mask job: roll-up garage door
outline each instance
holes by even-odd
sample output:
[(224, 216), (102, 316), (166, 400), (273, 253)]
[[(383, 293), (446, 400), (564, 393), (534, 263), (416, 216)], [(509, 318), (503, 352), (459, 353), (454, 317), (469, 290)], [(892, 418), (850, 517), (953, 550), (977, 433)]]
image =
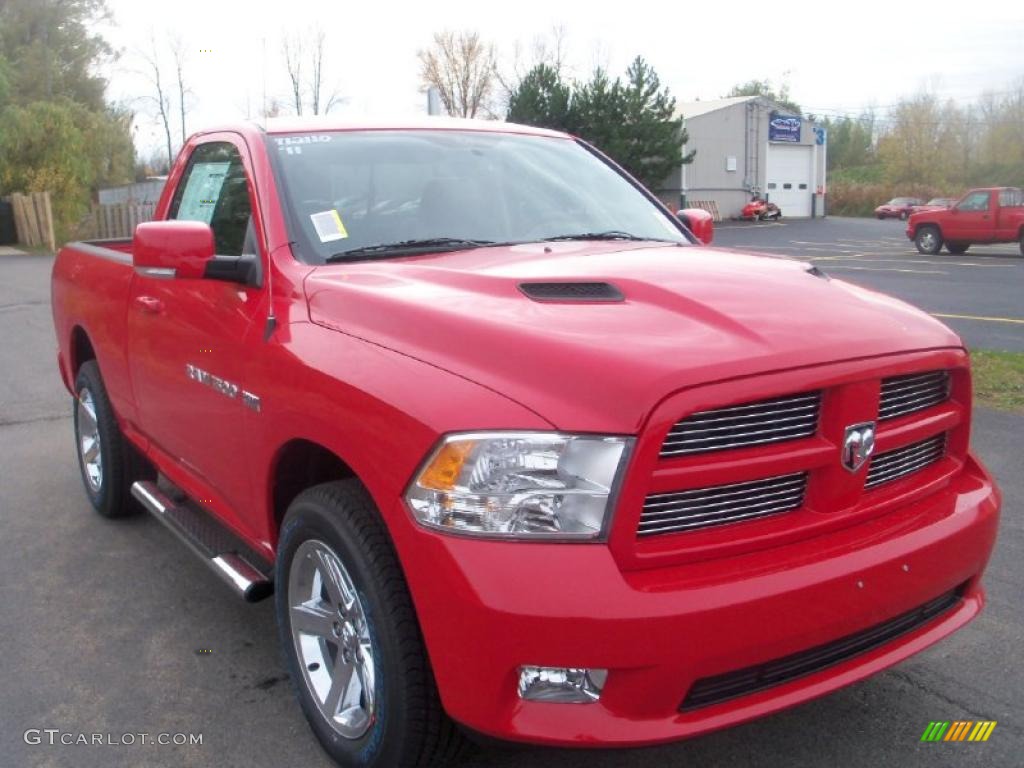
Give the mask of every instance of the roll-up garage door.
[(812, 146), (771, 144), (768, 148), (767, 175), (767, 192), (769, 199), (780, 207), (784, 217), (810, 217), (812, 208), (812, 150)]

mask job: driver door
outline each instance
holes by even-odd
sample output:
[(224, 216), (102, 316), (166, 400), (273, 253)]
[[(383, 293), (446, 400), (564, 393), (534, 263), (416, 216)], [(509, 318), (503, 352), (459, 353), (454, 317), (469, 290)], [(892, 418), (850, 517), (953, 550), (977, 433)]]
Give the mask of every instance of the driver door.
[[(245, 460), (247, 435), (256, 402), (248, 392), (245, 360), (256, 352), (266, 315), (266, 295), (264, 287), (208, 278), (191, 279), (139, 273), (134, 277), (128, 315), (131, 356), (130, 369), (142, 430), (158, 450), (183, 470), (189, 482), (185, 490), (241, 532), (253, 530), (253, 522), (242, 518), (240, 511), (254, 508), (251, 476)], [(212, 227), (217, 255), (236, 256), (250, 252), (265, 260), (258, 246), (256, 210), (248, 152), (243, 140), (231, 133), (207, 137), (193, 148), (187, 165), (179, 181), (166, 218), (204, 221)]]
[(968, 194), (956, 205), (951, 213), (943, 223), (943, 236), (946, 241), (981, 242), (991, 239), (993, 223), (990, 211), (990, 199), (991, 193), (987, 191), (976, 191)]

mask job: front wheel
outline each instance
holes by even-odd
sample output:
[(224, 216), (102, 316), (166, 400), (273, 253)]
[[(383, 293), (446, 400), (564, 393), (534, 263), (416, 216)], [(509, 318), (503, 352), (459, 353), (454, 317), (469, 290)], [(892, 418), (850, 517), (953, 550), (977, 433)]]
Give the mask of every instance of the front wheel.
[(969, 248), (971, 244), (959, 242), (956, 243), (946, 242), (946, 248), (949, 253), (955, 255), (959, 255), (965, 253)]
[(936, 255), (943, 246), (943, 240), (939, 231), (935, 226), (922, 226), (917, 231), (915, 237), (915, 245), (920, 253), (928, 255)]
[(465, 739), (442, 709), (403, 573), (379, 514), (366, 490), (355, 480), (320, 485), (303, 492), (292, 503), (282, 525), (276, 568), (275, 606), (281, 642), (299, 702), (313, 731), (327, 753), (341, 765), (353, 768), (438, 765), (460, 756), (467, 749)]
[(901, 221), (905, 221), (909, 216), (908, 212), (904, 211), (900, 211), (899, 217)]

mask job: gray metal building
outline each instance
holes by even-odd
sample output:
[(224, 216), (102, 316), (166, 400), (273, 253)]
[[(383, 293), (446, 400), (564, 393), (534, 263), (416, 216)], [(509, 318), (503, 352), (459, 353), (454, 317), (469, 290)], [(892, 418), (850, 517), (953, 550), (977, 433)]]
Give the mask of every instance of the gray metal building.
[(145, 181), (98, 190), (98, 202), (102, 205), (122, 203), (155, 204), (158, 200), (167, 180), (167, 176), (158, 176), (154, 177), (148, 177)]
[(681, 207), (686, 203), (716, 208), (722, 219), (737, 217), (754, 194), (760, 194), (779, 205), (785, 218), (824, 216), (826, 187), (825, 161), (827, 148), (824, 128), (811, 120), (790, 113), (765, 97), (749, 96), (679, 104), (678, 111), (683, 115), (689, 136), (685, 151), (696, 150), (695, 161), (670, 174), (657, 194), (669, 207)]

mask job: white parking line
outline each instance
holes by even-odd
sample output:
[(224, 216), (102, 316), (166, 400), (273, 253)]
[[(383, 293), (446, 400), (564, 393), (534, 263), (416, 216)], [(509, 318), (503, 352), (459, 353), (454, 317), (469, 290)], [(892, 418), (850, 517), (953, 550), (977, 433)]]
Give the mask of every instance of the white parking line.
[(877, 272), (894, 272), (901, 273), (922, 274), (949, 275), (947, 271), (931, 270), (910, 269), (856, 266), (849, 265), (831, 264), (826, 267), (827, 271), (840, 270), (870, 271)]
[(1015, 264), (1001, 264), (954, 262), (945, 260), (937, 261), (920, 259), (886, 258), (887, 255), (879, 254), (861, 253), (850, 257), (840, 256), (827, 257), (831, 260), (867, 260), (873, 263), (884, 262), (911, 264), (921, 264), (935, 266), (950, 266), (994, 268), (1015, 268), (1023, 265)]
[(936, 317), (950, 319), (958, 319), (979, 321), (1000, 323), (1019, 324), (1024, 325), (1024, 319), (1020, 318), (1012, 318), (956, 314), (942, 313), (930, 313)]

